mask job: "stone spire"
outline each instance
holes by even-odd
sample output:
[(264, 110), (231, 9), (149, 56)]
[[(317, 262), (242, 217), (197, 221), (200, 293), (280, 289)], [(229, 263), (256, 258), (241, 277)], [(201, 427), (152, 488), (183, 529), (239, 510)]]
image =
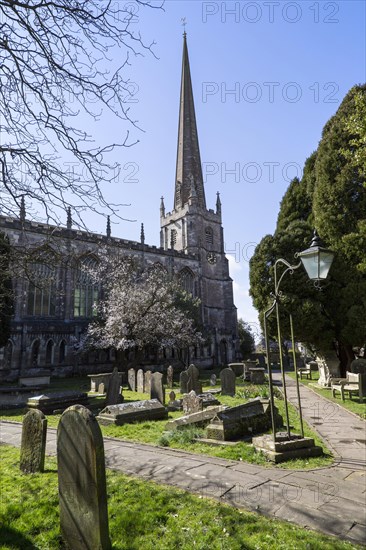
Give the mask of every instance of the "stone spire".
[(111, 236), (111, 228), (110, 217), (108, 214), (107, 218), (106, 235), (109, 239)]
[(141, 227), (140, 238), (141, 244), (144, 244), (145, 242), (145, 240), (144, 225), (145, 224), (141, 223)]
[(165, 215), (165, 209), (164, 198), (162, 195), (161, 200), (160, 209), (160, 213), (161, 217), (164, 217)]
[(195, 112), (190, 69), (186, 36), (186, 32), (184, 34), (182, 70), (179, 119), (177, 157), (174, 208), (177, 209), (181, 208), (187, 203), (191, 193), (191, 182), (193, 177), (198, 205), (202, 208), (206, 208), (201, 162)]

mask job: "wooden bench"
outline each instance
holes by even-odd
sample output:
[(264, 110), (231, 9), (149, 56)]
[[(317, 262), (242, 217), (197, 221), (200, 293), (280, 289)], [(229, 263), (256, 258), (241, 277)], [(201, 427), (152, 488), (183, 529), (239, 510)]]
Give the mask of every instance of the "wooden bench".
[(365, 375), (348, 372), (346, 374), (347, 378), (340, 378), (331, 380), (331, 388), (333, 397), (335, 397), (335, 393), (339, 391), (343, 402), (345, 399), (345, 392), (348, 392), (350, 400), (352, 394), (358, 394), (361, 403), (363, 402), (363, 398), (365, 394), (363, 386), (362, 379)]
[(308, 363), (306, 363), (304, 367), (301, 367), (297, 369), (298, 374), (302, 380), (303, 376), (306, 376), (306, 378), (311, 380), (312, 378), (312, 372), (314, 372), (318, 370), (318, 365), (316, 361), (311, 361)]

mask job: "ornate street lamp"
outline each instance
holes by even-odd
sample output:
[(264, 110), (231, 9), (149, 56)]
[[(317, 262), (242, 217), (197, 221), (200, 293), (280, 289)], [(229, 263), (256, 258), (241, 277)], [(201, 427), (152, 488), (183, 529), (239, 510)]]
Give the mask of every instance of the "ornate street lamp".
[[(276, 430), (274, 400), (272, 371), (267, 321), (273, 312), (276, 312), (280, 364), (285, 408), (287, 435), (287, 440), (291, 438), (285, 375), (283, 359), (283, 353), (281, 344), (282, 339), (279, 315), (279, 306), (283, 292), (279, 290), (283, 279), (288, 272), (292, 275), (295, 271), (303, 265), (310, 279), (314, 281), (315, 285), (319, 286), (321, 281), (327, 278), (334, 256), (334, 252), (325, 248), (322, 244), (316, 230), (314, 234), (310, 247), (302, 252), (295, 254), (295, 257), (300, 258), (300, 262), (296, 265), (291, 265), (285, 260), (281, 258), (276, 261), (274, 267), (274, 281), (275, 285), (274, 300), (272, 304), (264, 313), (264, 329), (266, 348), (268, 371), (273, 441), (276, 445)], [(296, 357), (292, 314), (289, 315), (294, 366), (296, 381), (301, 437), (304, 438), (302, 414)], [(278, 279), (277, 269), (280, 264), (286, 267)]]

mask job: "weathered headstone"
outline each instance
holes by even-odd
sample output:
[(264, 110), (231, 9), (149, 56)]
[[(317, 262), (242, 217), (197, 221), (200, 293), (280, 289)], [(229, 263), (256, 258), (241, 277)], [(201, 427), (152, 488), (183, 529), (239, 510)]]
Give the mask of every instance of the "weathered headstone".
[(145, 393), (150, 394), (151, 390), (151, 377), (152, 373), (150, 370), (145, 373), (144, 381), (144, 385)]
[(25, 416), (23, 420), (20, 457), (20, 469), (25, 473), (44, 472), (45, 447), (46, 445), (47, 423), (47, 419), (41, 411), (37, 410), (30, 410)]
[(156, 372), (151, 375), (151, 382), (150, 399), (157, 399), (163, 406), (165, 403), (165, 389), (163, 385), (163, 377), (162, 373)]
[(211, 386), (215, 386), (217, 382), (217, 378), (215, 374), (212, 374), (210, 378), (210, 384)]
[(144, 393), (144, 373), (142, 369), (139, 369), (137, 372), (137, 392), (140, 393)]
[(169, 400), (170, 402), (174, 402), (176, 399), (176, 395), (174, 391), (171, 391), (169, 394)]
[(195, 392), (193, 390), (188, 394), (184, 395), (183, 400), (183, 412), (186, 414), (191, 414), (202, 411), (203, 409), (203, 400), (202, 398), (197, 396)]
[(98, 393), (100, 394), (104, 394), (105, 392), (105, 384), (102, 382), (101, 382), (98, 387)]
[(115, 367), (111, 376), (109, 382), (106, 398), (106, 406), (111, 405), (118, 404), (123, 402), (123, 398), (121, 394), (121, 377), (118, 371), (117, 367)]
[(134, 369), (132, 368), (128, 370), (128, 386), (131, 391), (136, 391), (136, 374)]
[(249, 369), (250, 375), (250, 379), (251, 383), (256, 385), (265, 383), (265, 369), (261, 367), (254, 367), (256, 368), (251, 368)]
[(169, 388), (173, 388), (173, 384), (174, 370), (172, 366), (168, 366), (167, 373), (167, 387)]
[(199, 379), (199, 369), (193, 364), (191, 364), (186, 371), (188, 376), (187, 386), (187, 390), (186, 394), (193, 390), (194, 391), (198, 394), (202, 393), (202, 385)]
[(228, 395), (233, 396), (235, 395), (236, 387), (236, 378), (234, 373), (230, 368), (226, 368), (222, 370), (221, 370), (220, 374), (221, 382), (221, 394), (224, 395)]
[(57, 432), (57, 454), (60, 514), (61, 534), (68, 547), (74, 550), (87, 550), (91, 549), (110, 550), (111, 546), (109, 537), (105, 467), (104, 448), (102, 435), (99, 425), (92, 413), (82, 405), (74, 405), (66, 410), (61, 417)]
[(182, 394), (187, 393), (188, 389), (188, 375), (187, 371), (182, 371), (180, 374), (180, 393)]

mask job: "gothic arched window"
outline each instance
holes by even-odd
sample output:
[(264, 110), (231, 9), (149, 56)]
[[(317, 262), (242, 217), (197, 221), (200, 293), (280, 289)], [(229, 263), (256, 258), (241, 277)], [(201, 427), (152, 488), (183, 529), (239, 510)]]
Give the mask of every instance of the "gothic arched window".
[(46, 351), (46, 364), (49, 365), (53, 364), (53, 358), (54, 344), (52, 340), (50, 340), (47, 342)]
[(55, 291), (56, 287), (56, 273), (55, 266), (51, 264), (53, 263), (51, 258), (49, 261), (31, 263), (29, 270), (29, 279), (27, 305), (27, 314), (34, 316), (54, 316), (56, 308), (55, 307), (56, 295)]
[(188, 268), (185, 268), (180, 271), (179, 276), (179, 281), (181, 286), (185, 291), (193, 296), (195, 295), (194, 275), (192, 271)]
[(95, 306), (99, 298), (99, 284), (97, 284), (92, 274), (95, 269), (97, 268), (98, 264), (97, 260), (93, 256), (88, 256), (80, 259), (76, 272), (74, 295), (74, 317), (84, 317), (88, 318), (95, 317), (97, 313)]
[(66, 344), (65, 340), (62, 340), (59, 347), (59, 363), (62, 364), (65, 362), (66, 352)]
[(31, 367), (35, 367), (39, 366), (40, 343), (38, 339), (33, 342), (31, 349), (31, 353), (30, 358)]
[(208, 245), (212, 245), (213, 243), (213, 231), (211, 227), (207, 227), (205, 230), (206, 244)]

